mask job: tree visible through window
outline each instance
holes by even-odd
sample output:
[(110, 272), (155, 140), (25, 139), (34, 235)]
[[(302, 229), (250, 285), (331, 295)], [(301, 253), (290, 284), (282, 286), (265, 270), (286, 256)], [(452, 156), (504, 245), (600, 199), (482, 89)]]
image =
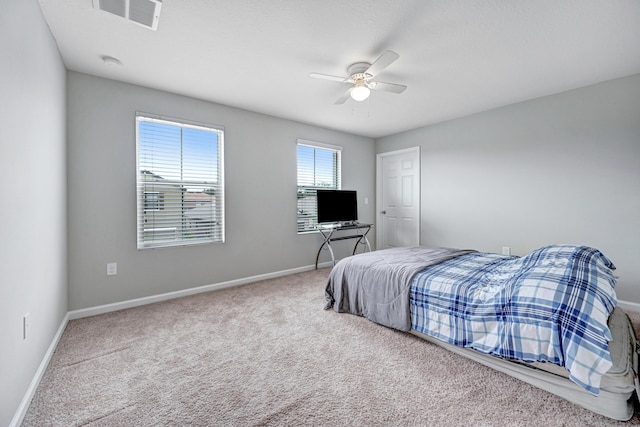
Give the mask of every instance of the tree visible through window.
[(298, 232), (312, 231), (316, 229), (317, 223), (317, 205), (316, 190), (321, 189), (341, 189), (341, 147), (304, 140), (298, 140), (297, 149), (297, 228)]
[(223, 174), (223, 129), (208, 126), (152, 117), (148, 115), (136, 114), (137, 139), (138, 249), (224, 241), (224, 197)]

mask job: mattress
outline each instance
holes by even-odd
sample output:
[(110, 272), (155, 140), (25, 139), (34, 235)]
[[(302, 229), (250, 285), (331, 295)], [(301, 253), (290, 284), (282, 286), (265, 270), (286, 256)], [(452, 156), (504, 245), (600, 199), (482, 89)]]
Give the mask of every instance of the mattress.
[(557, 395), (569, 401), (599, 414), (618, 420), (629, 420), (634, 414), (634, 394), (637, 384), (637, 378), (634, 373), (638, 371), (638, 358), (636, 338), (630, 322), (624, 311), (617, 307), (613, 311), (608, 322), (613, 338), (609, 345), (613, 365), (602, 378), (599, 396), (594, 396), (570, 380), (568, 371), (562, 367), (549, 363), (512, 361), (478, 352), (472, 349), (459, 347), (437, 339), (412, 329), (412, 334), (441, 346), (447, 349)]

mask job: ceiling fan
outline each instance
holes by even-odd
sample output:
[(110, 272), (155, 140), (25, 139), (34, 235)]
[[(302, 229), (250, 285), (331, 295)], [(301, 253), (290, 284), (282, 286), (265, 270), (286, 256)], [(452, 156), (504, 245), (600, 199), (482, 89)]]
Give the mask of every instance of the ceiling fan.
[(334, 104), (343, 104), (350, 97), (357, 101), (362, 101), (368, 98), (371, 90), (376, 90), (389, 92), (398, 94), (403, 92), (407, 87), (406, 85), (373, 81), (374, 77), (385, 69), (399, 58), (398, 54), (390, 50), (386, 50), (371, 64), (364, 62), (355, 63), (349, 66), (347, 70), (349, 75), (348, 77), (342, 77), (316, 73), (309, 74), (309, 77), (322, 79), (351, 84), (353, 84)]

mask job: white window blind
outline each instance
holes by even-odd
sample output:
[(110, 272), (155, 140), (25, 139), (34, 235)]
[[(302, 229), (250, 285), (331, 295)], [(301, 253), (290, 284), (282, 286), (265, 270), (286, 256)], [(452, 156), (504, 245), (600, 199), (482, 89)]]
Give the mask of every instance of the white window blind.
[(317, 222), (317, 205), (316, 190), (321, 189), (341, 189), (341, 157), (342, 147), (304, 140), (298, 140), (297, 147), (297, 229), (299, 233), (316, 230)]
[(139, 249), (218, 242), (224, 242), (223, 130), (212, 126), (188, 123), (184, 121), (156, 117), (138, 112), (136, 116), (137, 177), (137, 244)]

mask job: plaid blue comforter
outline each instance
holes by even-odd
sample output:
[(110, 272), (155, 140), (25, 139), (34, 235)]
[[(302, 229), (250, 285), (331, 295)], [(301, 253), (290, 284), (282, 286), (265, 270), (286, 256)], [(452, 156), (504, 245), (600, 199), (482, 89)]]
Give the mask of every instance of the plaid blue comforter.
[(608, 344), (612, 337), (606, 322), (617, 302), (614, 290), (616, 279), (613, 273), (614, 265), (598, 250), (583, 246), (555, 245), (542, 248), (520, 258), (484, 253), (473, 253), (461, 256), (427, 268), (414, 277), (410, 291), (410, 299), (413, 329), (453, 344), (509, 359), (549, 362), (566, 367), (573, 381), (595, 395), (599, 394), (600, 379), (612, 365)]

